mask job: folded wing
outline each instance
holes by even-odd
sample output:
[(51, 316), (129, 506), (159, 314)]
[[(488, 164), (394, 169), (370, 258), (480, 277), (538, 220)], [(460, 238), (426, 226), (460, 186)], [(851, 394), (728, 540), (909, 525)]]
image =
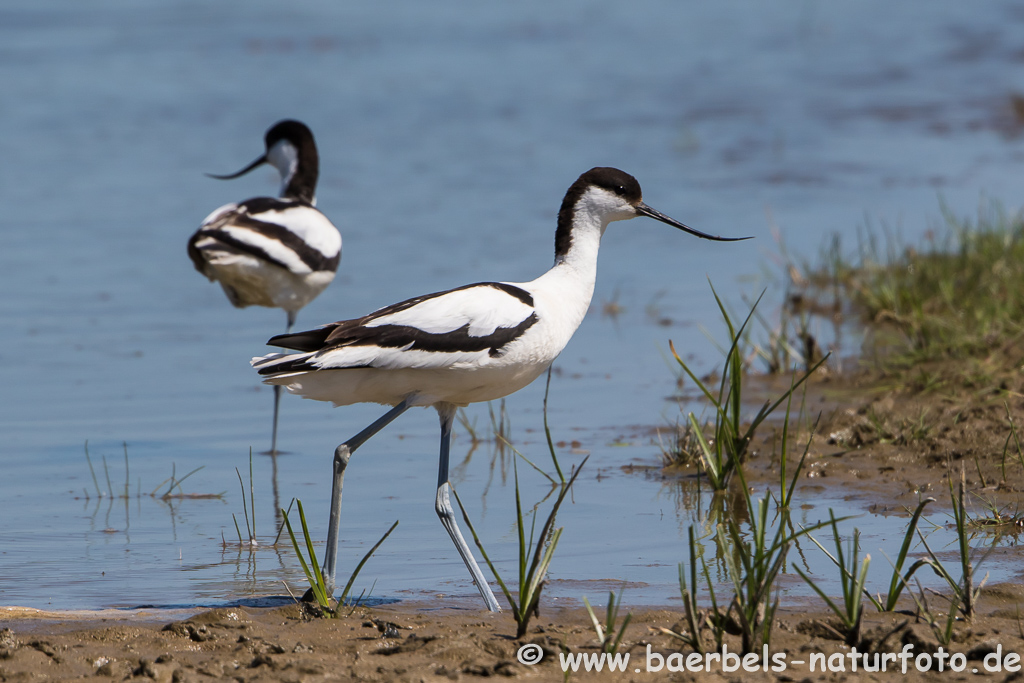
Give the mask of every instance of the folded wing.
[(314, 330), (274, 337), (269, 344), (305, 352), (300, 354), (274, 354), (253, 360), (253, 365), (264, 375), (362, 367), (371, 367), (384, 369), (449, 367), (465, 362), (478, 362), (483, 357), (499, 358), (509, 345), (525, 333), (537, 320), (531, 295), (519, 287), (505, 283), (480, 283), (412, 299), (382, 309), (358, 319), (337, 322)]
[(340, 259), (341, 241), (339, 233), (324, 215), (307, 203), (288, 199), (262, 197), (222, 207), (210, 215), (189, 241), (188, 252), (197, 270), (207, 275), (207, 263), (221, 259), (229, 259), (233, 256), (250, 257), (276, 265), (296, 275), (305, 275), (319, 271), (336, 272)]

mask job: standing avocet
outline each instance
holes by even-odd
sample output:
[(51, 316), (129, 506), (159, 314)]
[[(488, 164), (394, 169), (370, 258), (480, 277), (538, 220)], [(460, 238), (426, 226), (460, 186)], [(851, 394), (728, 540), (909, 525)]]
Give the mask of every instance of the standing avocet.
[[(212, 281), (219, 281), (231, 304), (240, 308), (252, 305), (281, 308), (287, 312), (287, 332), (291, 331), (297, 312), (322, 292), (334, 278), (340, 259), (342, 242), (340, 232), (316, 207), (315, 191), (319, 172), (318, 152), (310, 129), (298, 120), (282, 120), (265, 133), (265, 153), (245, 169), (230, 175), (210, 175), (218, 179), (235, 179), (266, 163), (278, 169), (282, 179), (280, 198), (258, 197), (220, 207), (207, 217), (188, 243), (188, 253), (196, 269)], [(280, 387), (275, 386), (271, 455), (276, 453)]]
[(435, 510), (458, 549), (490, 611), (498, 611), (498, 604), (458, 527), (449, 501), (448, 464), (452, 422), (458, 406), (504, 397), (528, 385), (551, 365), (580, 325), (588, 309), (594, 289), (601, 236), (610, 222), (645, 215), (705, 239), (735, 241), (698, 232), (644, 204), (639, 183), (630, 175), (615, 168), (594, 168), (580, 176), (567, 192), (558, 215), (554, 266), (542, 276), (528, 283), (485, 282), (409, 299), (357, 319), (329, 324), (314, 330), (274, 337), (267, 343), (303, 352), (298, 354), (274, 353), (251, 361), (268, 383), (286, 386), (290, 392), (340, 405), (370, 401), (395, 407), (335, 451), (333, 488), (324, 573), (333, 591), (343, 477), (351, 452), (412, 406), (435, 406), (441, 422), (440, 458)]

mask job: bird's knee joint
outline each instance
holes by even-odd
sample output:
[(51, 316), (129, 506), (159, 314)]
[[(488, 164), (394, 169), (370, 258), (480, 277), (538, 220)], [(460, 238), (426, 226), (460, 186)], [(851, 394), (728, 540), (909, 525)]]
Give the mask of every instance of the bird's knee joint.
[(454, 520), (454, 512), (451, 506), (450, 501), (447, 496), (445, 490), (439, 488), (435, 503), (435, 511), (438, 517), (444, 522)]
[(343, 443), (336, 448), (334, 462), (342, 471), (346, 468), (349, 462), (351, 455), (351, 450), (347, 444)]

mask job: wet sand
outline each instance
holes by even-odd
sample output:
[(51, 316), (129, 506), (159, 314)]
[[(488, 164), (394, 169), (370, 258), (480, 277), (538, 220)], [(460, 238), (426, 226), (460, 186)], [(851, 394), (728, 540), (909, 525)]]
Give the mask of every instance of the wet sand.
[[(493, 676), (548, 681), (563, 680), (559, 653), (594, 655), (600, 650), (587, 613), (581, 608), (545, 610), (522, 641), (514, 639), (515, 624), (509, 612), (494, 615), (474, 609), (441, 609), (429, 604), (406, 604), (389, 608), (359, 608), (334, 620), (310, 618), (297, 606), (269, 609), (225, 608), (204, 612), (183, 620), (162, 622), (153, 614), (128, 618), (68, 618), (52, 612), (5, 621), (8, 628), (0, 632), (0, 681), (55, 681), (89, 677), (167, 681), (235, 680), (240, 681), (426, 681), (471, 680)], [(845, 680), (853, 674), (851, 648), (831, 637), (819, 623), (828, 620), (824, 613), (790, 610), (780, 613), (770, 650), (769, 672), (752, 663), (753, 671), (723, 672), (721, 662), (711, 661), (709, 671), (669, 671), (688, 666), (674, 640), (659, 629), (682, 629), (678, 605), (656, 609), (631, 609), (633, 617), (620, 651), (630, 655), (625, 672), (576, 671), (572, 680), (738, 680)], [(1024, 651), (1015, 605), (1023, 594), (1020, 586), (986, 590), (983, 602), (986, 613), (970, 625), (958, 624), (952, 643), (943, 651), (963, 654), (963, 659), (945, 661), (943, 667), (967, 665), (963, 672), (946, 671), (946, 680), (966, 680), (975, 668), (985, 674), (985, 657), (997, 651), (1004, 669), (996, 680), (1007, 679), (1007, 655)], [(923, 652), (936, 653), (939, 646), (929, 628), (907, 613), (866, 613), (859, 652), (868, 652), (868, 666), (874, 666), (874, 653)], [(863, 673), (864, 657), (858, 656), (857, 680), (926, 680), (936, 675), (917, 671), (911, 658), (906, 676), (899, 670), (900, 660), (886, 662), (886, 671)], [(518, 662), (517, 651), (526, 644), (538, 645), (542, 661), (529, 665)], [(811, 655), (820, 652), (831, 670), (822, 675), (820, 659), (811, 672)], [(729, 652), (738, 652), (738, 640), (729, 636), (726, 645)], [(998, 658), (990, 656), (987, 663), (992, 667)]]

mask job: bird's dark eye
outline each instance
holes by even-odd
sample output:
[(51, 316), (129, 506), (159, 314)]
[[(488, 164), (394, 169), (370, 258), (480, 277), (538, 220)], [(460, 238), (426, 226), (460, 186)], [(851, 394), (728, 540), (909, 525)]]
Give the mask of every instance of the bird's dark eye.
[(619, 195), (625, 194), (625, 188), (622, 184), (616, 187), (616, 190)]

